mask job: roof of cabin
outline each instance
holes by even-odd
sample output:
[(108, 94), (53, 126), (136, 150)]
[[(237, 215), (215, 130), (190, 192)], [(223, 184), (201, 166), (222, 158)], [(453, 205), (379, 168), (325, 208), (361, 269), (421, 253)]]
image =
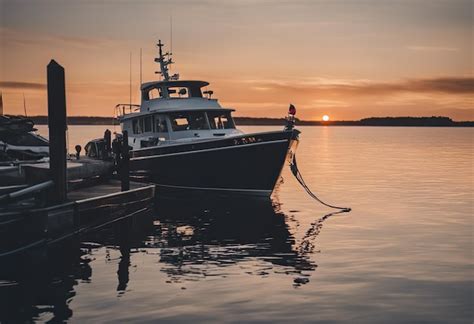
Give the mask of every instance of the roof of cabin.
[(165, 109), (142, 112), (130, 113), (119, 117), (120, 120), (124, 120), (133, 119), (139, 117), (143, 117), (149, 115), (161, 114), (178, 113), (183, 112), (210, 111), (214, 112), (218, 111), (225, 112), (232, 112), (236, 109), (228, 108), (211, 109), (207, 108), (184, 108), (182, 109)]
[(195, 80), (174, 80), (170, 81), (156, 81), (143, 83), (141, 86), (141, 90), (152, 89), (150, 88), (161, 87), (197, 87), (201, 88), (209, 85), (209, 83), (205, 81)]

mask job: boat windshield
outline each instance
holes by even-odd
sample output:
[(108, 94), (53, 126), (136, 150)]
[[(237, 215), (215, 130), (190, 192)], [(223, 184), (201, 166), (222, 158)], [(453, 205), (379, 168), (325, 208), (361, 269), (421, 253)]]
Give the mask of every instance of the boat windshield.
[(205, 130), (209, 129), (206, 119), (205, 112), (176, 112), (178, 113), (173, 113), (169, 116), (173, 131), (197, 130)]
[(207, 113), (211, 129), (234, 129), (235, 127), (233, 120), (231, 116), (230, 112), (214, 112), (208, 111)]

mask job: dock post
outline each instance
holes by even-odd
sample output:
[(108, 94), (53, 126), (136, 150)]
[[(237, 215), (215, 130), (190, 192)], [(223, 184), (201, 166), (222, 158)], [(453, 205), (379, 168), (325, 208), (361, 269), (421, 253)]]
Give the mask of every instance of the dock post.
[(130, 169), (129, 164), (130, 160), (129, 155), (128, 134), (128, 131), (123, 131), (123, 137), (121, 151), (122, 158), (121, 161), (121, 189), (122, 191), (126, 191), (130, 189), (130, 184), (129, 173)]
[(111, 156), (111, 149), (112, 151), (111, 145), (112, 141), (111, 140), (111, 131), (108, 129), (106, 129), (106, 131), (104, 133), (105, 149), (106, 155), (104, 159), (109, 159)]
[(50, 169), (50, 176), (54, 182), (54, 186), (49, 197), (50, 202), (58, 203), (67, 200), (66, 156), (66, 133), (67, 127), (65, 85), (65, 75), (64, 68), (54, 60), (51, 60), (47, 67), (47, 81), (48, 103), (48, 117), (49, 139)]

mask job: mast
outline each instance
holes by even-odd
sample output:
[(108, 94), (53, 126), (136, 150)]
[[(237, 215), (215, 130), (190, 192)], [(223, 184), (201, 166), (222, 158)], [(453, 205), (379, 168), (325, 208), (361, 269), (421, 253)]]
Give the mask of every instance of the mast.
[[(159, 57), (155, 58), (155, 62), (160, 64), (160, 71), (155, 72), (155, 73), (159, 73), (163, 77), (163, 81), (178, 80), (179, 76), (179, 74), (174, 74), (170, 76), (169, 74), (169, 70), (168, 66), (174, 63), (171, 57), (171, 53), (163, 53), (162, 48), (165, 45), (163, 44), (160, 39), (157, 45), (159, 49)], [(167, 60), (165, 57), (166, 55), (168, 58)]]

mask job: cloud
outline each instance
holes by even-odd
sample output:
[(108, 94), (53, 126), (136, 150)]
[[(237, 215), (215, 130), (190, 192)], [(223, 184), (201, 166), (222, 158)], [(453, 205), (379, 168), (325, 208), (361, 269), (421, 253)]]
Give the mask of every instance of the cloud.
[(460, 50), (459, 48), (450, 47), (436, 46), (408, 46), (407, 48), (412, 51), (432, 52), (456, 52)]
[(316, 94), (329, 94), (366, 95), (371, 95), (392, 94), (404, 92), (419, 93), (436, 93), (459, 94), (474, 94), (474, 78), (468, 77), (443, 77), (441, 78), (419, 79), (410, 79), (389, 83), (377, 82), (362, 80), (356, 80), (352, 82), (336, 80), (333, 83), (326, 79), (322, 83), (320, 79), (313, 82), (307, 80), (299, 81), (274, 81), (264, 80), (260, 82), (252, 79), (251, 83), (258, 83), (258, 86), (271, 90), (278, 91), (297, 92), (301, 94), (307, 93)]
[(81, 37), (57, 34), (46, 34), (33, 31), (28, 32), (18, 29), (0, 27), (1, 41), (5, 47), (8, 44), (15, 44), (25, 46), (29, 46), (34, 45), (41, 46), (54, 44), (58, 44), (62, 46), (69, 45), (67, 46), (85, 47), (87, 48), (105, 46), (112, 43), (111, 41), (92, 37)]
[(474, 93), (474, 78), (466, 77), (448, 77), (444, 78), (426, 79), (417, 80), (413, 80), (409, 81), (407, 85), (410, 87), (411, 91), (418, 92), (434, 92), (457, 93)]
[(46, 88), (46, 84), (42, 83), (28, 82), (5, 81), (0, 81), (0, 88), (11, 89), (16, 90), (20, 89), (21, 90), (45, 90)]

